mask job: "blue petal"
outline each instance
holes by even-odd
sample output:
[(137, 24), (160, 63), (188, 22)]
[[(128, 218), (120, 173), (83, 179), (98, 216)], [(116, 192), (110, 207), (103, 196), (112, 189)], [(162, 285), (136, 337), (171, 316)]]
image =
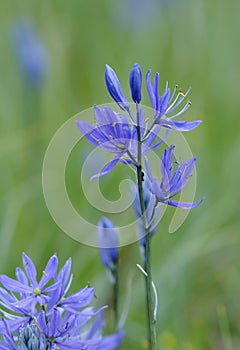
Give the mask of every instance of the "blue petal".
[(5, 288), (9, 290), (9, 291), (22, 293), (27, 292), (31, 293), (32, 292), (32, 288), (28, 286), (24, 285), (18, 281), (11, 278), (5, 275), (1, 275), (0, 278), (0, 282), (4, 287)]
[(178, 207), (184, 209), (191, 209), (196, 207), (201, 204), (204, 199), (203, 197), (202, 199), (196, 202), (190, 203), (192, 202), (182, 202), (170, 200), (166, 201), (164, 201), (164, 203), (169, 205), (171, 206)]
[(92, 176), (90, 179), (90, 181), (91, 181), (96, 178), (98, 178), (105, 175), (110, 172), (113, 168), (118, 162), (121, 159), (118, 157), (116, 157), (111, 161), (102, 169), (100, 173), (97, 174)]
[(193, 158), (188, 159), (180, 164), (176, 170), (171, 180), (171, 183), (170, 194), (172, 193), (176, 194), (181, 191), (183, 187), (184, 187), (196, 164), (196, 159), (195, 157)]
[(170, 89), (168, 88), (167, 87), (166, 91), (165, 91), (160, 99), (160, 104), (159, 102), (160, 106), (159, 105), (160, 112), (161, 114), (165, 114), (169, 103), (170, 97)]
[(51, 278), (54, 278), (58, 267), (58, 259), (56, 255), (54, 254), (49, 260), (46, 266), (41, 279), (39, 283), (39, 288), (42, 289), (48, 282)]
[(168, 119), (160, 119), (160, 124), (165, 127), (176, 130), (181, 131), (189, 131), (194, 129), (200, 125), (202, 121), (198, 120), (198, 121), (189, 122), (185, 121), (171, 121)]
[(26, 272), (27, 277), (28, 277), (30, 282), (33, 287), (35, 287), (37, 283), (36, 278), (36, 269), (34, 264), (31, 259), (26, 255), (28, 254), (23, 253), (22, 256), (22, 260), (24, 268)]
[(117, 104), (118, 104), (121, 109), (126, 110), (124, 109), (129, 109), (129, 104), (121, 89), (120, 83), (114, 71), (110, 66), (106, 65), (105, 78), (107, 88), (110, 94)]
[(112, 335), (104, 337), (101, 341), (99, 345), (97, 347), (98, 350), (112, 350), (117, 348), (121, 343), (124, 337), (125, 333), (123, 330), (121, 330), (116, 333)]
[(158, 102), (159, 96), (158, 91), (158, 87), (159, 73), (155, 73), (157, 74), (155, 75), (153, 84), (152, 86), (150, 78), (151, 70), (148, 70), (146, 77), (146, 84), (149, 96), (151, 101), (152, 107), (155, 110), (153, 111), (157, 111), (158, 109)]

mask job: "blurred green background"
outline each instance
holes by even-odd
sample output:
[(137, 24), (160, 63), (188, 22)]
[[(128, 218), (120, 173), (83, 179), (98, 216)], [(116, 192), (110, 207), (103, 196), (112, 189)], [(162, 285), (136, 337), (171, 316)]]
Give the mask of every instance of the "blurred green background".
[[(1, 119), (0, 160), (1, 164), (0, 203), (0, 272), (13, 276), (15, 267), (21, 264), (22, 250), (30, 255), (41, 271), (52, 253), (57, 252), (61, 264), (72, 255), (74, 275), (73, 291), (89, 282), (96, 288), (96, 305), (111, 304), (111, 292), (97, 250), (75, 242), (59, 229), (51, 217), (44, 202), (41, 184), (41, 170), (44, 154), (53, 134), (71, 116), (93, 105), (111, 102), (104, 85), (104, 72), (106, 62), (115, 69), (121, 81), (123, 90), (128, 94), (128, 73), (134, 62), (140, 63), (144, 72), (149, 68), (161, 72), (161, 85), (163, 89), (166, 79), (172, 87), (178, 82), (184, 89), (192, 85), (191, 99), (193, 104), (187, 115), (188, 120), (202, 119), (203, 123), (198, 129), (185, 136), (198, 159), (197, 168), (198, 181), (196, 198), (207, 197), (202, 205), (191, 212), (183, 226), (173, 235), (168, 234), (168, 226), (174, 211), (169, 208), (154, 238), (153, 251), (153, 275), (159, 294), (159, 307), (157, 329), (159, 344), (162, 350), (231, 350), (240, 348), (240, 324), (239, 320), (240, 270), (239, 204), (240, 194), (239, 178), (240, 120), (238, 114), (240, 76), (239, 72), (240, 50), (238, 43), (240, 3), (236, 0), (230, 2), (178, 0), (150, 1), (138, 0), (100, 1), (66, 0), (34, 1), (2, 0), (0, 6), (1, 55), (0, 60), (0, 113)], [(137, 243), (121, 249), (120, 273), (121, 309), (126, 305), (126, 299), (130, 298), (130, 308), (125, 327), (128, 332), (121, 349), (145, 349), (145, 308), (143, 275), (135, 268), (140, 260)], [(80, 190), (81, 165), (88, 149), (87, 143), (74, 151), (68, 165), (66, 183), (75, 206), (84, 212), (85, 202)], [(37, 72), (27, 72), (22, 63), (21, 48), (26, 34), (21, 34), (23, 23), (31, 31), (38, 48), (32, 59), (37, 61)], [(105, 179), (104, 185), (117, 198), (118, 182), (125, 170), (120, 165), (115, 172)], [(102, 213), (97, 213), (95, 218), (91, 211), (87, 214), (95, 224)], [(150, 105), (145, 92), (144, 103)], [(105, 316), (112, 318), (109, 310)]]

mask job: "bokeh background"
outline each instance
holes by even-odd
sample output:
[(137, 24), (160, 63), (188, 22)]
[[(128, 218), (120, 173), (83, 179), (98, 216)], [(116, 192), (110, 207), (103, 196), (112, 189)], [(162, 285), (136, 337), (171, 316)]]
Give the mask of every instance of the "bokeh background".
[[(185, 136), (198, 159), (197, 168), (198, 180), (196, 198), (206, 196), (204, 203), (191, 212), (183, 226), (174, 234), (168, 234), (168, 226), (174, 211), (168, 209), (154, 238), (153, 251), (153, 274), (159, 295), (159, 307), (157, 329), (159, 346), (164, 350), (231, 350), (240, 348), (239, 298), (240, 294), (239, 177), (240, 122), (239, 115), (239, 73), (240, 47), (238, 43), (240, 3), (236, 0), (228, 2), (202, 0), (198, 1), (182, 0), (142, 0), (96, 1), (70, 0), (32, 1), (2, 0), (0, 6), (1, 55), (0, 60), (0, 115), (1, 119), (0, 158), (1, 167), (0, 198), (0, 272), (13, 276), (15, 267), (21, 264), (22, 250), (31, 256), (41, 271), (50, 255), (57, 252), (61, 264), (72, 255), (74, 276), (73, 291), (89, 282), (96, 288), (96, 307), (111, 302), (111, 292), (105, 272), (99, 260), (98, 250), (76, 242), (59, 229), (51, 217), (44, 201), (41, 184), (41, 171), (44, 154), (55, 131), (71, 116), (93, 105), (110, 102), (104, 83), (104, 72), (106, 62), (114, 68), (120, 78), (123, 90), (128, 94), (128, 73), (134, 62), (140, 63), (144, 72), (149, 68), (160, 73), (162, 89), (167, 79), (172, 87), (178, 82), (184, 90), (192, 86), (191, 98), (193, 105), (187, 115), (189, 120), (202, 119), (203, 123), (197, 130)], [(130, 307), (125, 327), (127, 333), (121, 349), (145, 349), (145, 308), (143, 275), (136, 269), (136, 263), (141, 261), (137, 243), (121, 249), (120, 272), (121, 310), (130, 299)], [(80, 178), (82, 162), (91, 148), (86, 142), (76, 147), (69, 160), (66, 171), (66, 182), (70, 197), (76, 208), (95, 224), (102, 214), (87, 205), (81, 190)], [(118, 198), (118, 184), (126, 170), (120, 166), (102, 181), (103, 191), (112, 200)], [(111, 323), (110, 310), (105, 314)], [(145, 92), (144, 103), (150, 105)]]

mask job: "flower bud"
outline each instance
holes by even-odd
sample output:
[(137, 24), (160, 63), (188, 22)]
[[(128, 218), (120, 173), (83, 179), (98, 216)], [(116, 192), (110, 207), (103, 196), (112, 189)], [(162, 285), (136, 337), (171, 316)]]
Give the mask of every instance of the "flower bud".
[(129, 103), (123, 93), (121, 89), (120, 83), (114, 71), (110, 66), (106, 65), (105, 76), (105, 80), (107, 88), (110, 94), (115, 101), (119, 106), (121, 109), (125, 110), (129, 109)]
[(142, 73), (141, 68), (139, 64), (134, 64), (130, 72), (130, 75), (129, 79), (132, 97), (133, 101), (137, 103), (140, 103), (141, 99), (141, 95), (142, 79)]
[(102, 218), (98, 223), (98, 230), (97, 230), (99, 249), (101, 258), (103, 265), (111, 270), (113, 270), (116, 264), (118, 257), (118, 241), (116, 229), (115, 230), (114, 226), (110, 220), (106, 218)]
[(43, 338), (39, 331), (38, 330), (36, 325), (32, 324), (28, 324), (27, 326), (20, 331), (20, 333), (18, 345), (18, 349), (33, 350), (42, 350), (46, 349), (45, 343)]

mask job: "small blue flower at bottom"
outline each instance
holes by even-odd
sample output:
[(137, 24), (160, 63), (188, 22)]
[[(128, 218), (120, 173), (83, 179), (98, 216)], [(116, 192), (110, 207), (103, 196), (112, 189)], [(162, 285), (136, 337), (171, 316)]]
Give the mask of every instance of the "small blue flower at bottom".
[[(83, 350), (111, 350), (116, 349), (121, 342), (124, 336), (124, 331), (120, 330), (116, 333), (109, 336), (102, 336), (102, 322), (98, 322), (92, 323), (94, 317), (99, 317), (104, 307), (95, 312), (92, 306), (89, 306), (94, 296), (94, 289), (87, 286), (75, 293), (68, 295), (68, 291), (72, 282), (71, 265), (71, 259), (69, 259), (57, 274), (58, 260), (55, 254), (50, 258), (42, 277), (39, 283), (36, 282), (36, 269), (31, 259), (23, 252), (24, 271), (17, 267), (17, 281), (1, 274), (0, 281), (4, 288), (0, 288), (0, 308), (3, 318), (0, 322), (0, 349), (7, 350), (64, 350), (68, 349)], [(39, 286), (44, 290), (43, 296)], [(39, 288), (35, 293), (34, 288)], [(48, 286), (46, 289), (46, 282)]]
[(161, 171), (162, 179), (160, 184), (157, 179), (153, 177), (147, 158), (145, 158), (145, 162), (146, 168), (147, 173), (151, 182), (150, 191), (155, 195), (158, 202), (166, 204), (171, 206), (178, 207), (184, 209), (191, 209), (199, 205), (203, 200), (203, 198), (198, 201), (193, 203), (177, 201), (170, 199), (180, 193), (186, 184), (195, 166), (196, 162), (196, 158), (191, 158), (179, 164), (173, 173), (173, 151), (175, 146), (171, 145), (168, 150), (164, 150), (161, 162)]

